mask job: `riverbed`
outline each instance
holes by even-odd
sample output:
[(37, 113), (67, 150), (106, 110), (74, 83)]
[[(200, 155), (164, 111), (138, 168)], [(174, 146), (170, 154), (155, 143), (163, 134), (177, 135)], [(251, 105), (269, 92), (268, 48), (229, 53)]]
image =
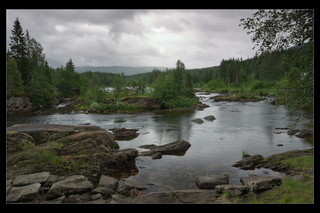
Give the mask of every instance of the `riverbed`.
[[(146, 192), (167, 190), (196, 189), (195, 177), (205, 175), (229, 173), (229, 184), (240, 184), (240, 178), (252, 174), (261, 175), (284, 176), (269, 169), (243, 170), (230, 166), (237, 161), (241, 160), (243, 151), (249, 154), (260, 154), (264, 157), (283, 152), (296, 149), (307, 149), (313, 147), (313, 143), (297, 137), (288, 135), (285, 130), (280, 128), (286, 128), (296, 120), (297, 116), (289, 116), (287, 110), (281, 106), (277, 108), (273, 105), (265, 101), (253, 102), (213, 102), (210, 98), (220, 94), (216, 93), (205, 95), (197, 94), (201, 101), (210, 106), (202, 110), (179, 111), (155, 113), (151, 112), (128, 114), (87, 114), (80, 112), (44, 114), (29, 116), (21, 115), (7, 117), (7, 126), (19, 123), (48, 123), (72, 125), (95, 125), (107, 129), (116, 127), (137, 128), (140, 134), (137, 138), (127, 141), (117, 141), (121, 149), (134, 148), (141, 152), (147, 150), (138, 147), (147, 144), (163, 145), (181, 139), (188, 141), (192, 145), (183, 156), (163, 155), (161, 159), (152, 160), (149, 156), (140, 156), (135, 160), (138, 171), (126, 178), (148, 185)], [(313, 119), (313, 114), (304, 113), (297, 128), (304, 129), (313, 128), (309, 121)], [(202, 118), (212, 114), (216, 119), (212, 121), (205, 120), (202, 124), (195, 123), (190, 120)]]

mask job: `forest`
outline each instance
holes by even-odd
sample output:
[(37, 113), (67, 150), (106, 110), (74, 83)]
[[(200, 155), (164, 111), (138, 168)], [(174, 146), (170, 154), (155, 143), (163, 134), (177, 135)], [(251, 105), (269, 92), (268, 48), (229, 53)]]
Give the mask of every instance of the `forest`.
[[(189, 106), (197, 102), (193, 92), (193, 87), (199, 87), (211, 92), (230, 92), (250, 96), (255, 95), (276, 96), (281, 104), (285, 104), (293, 109), (300, 109), (313, 106), (313, 42), (305, 43), (288, 48), (266, 52), (248, 59), (237, 58), (223, 59), (218, 66), (194, 69), (187, 69), (185, 65), (181, 60), (177, 60), (175, 68), (162, 71), (155, 68), (152, 72), (126, 76), (123, 74), (96, 72), (89, 71), (80, 73), (75, 72), (75, 65), (70, 58), (64, 67), (54, 68), (49, 66), (44, 54), (42, 45), (31, 36), (28, 30), (24, 31), (17, 17), (12, 30), (12, 37), (10, 37), (10, 48), (7, 53), (7, 98), (14, 96), (28, 96), (33, 106), (49, 106), (56, 98), (67, 97), (81, 97), (86, 99), (88, 105), (101, 100), (105, 97), (119, 98), (130, 95), (143, 95), (161, 99), (165, 103), (165, 107), (170, 108)], [(106, 87), (113, 87), (112, 92), (107, 92)], [(153, 88), (150, 93), (146, 87)], [(299, 97), (299, 101), (297, 102), (295, 97)]]

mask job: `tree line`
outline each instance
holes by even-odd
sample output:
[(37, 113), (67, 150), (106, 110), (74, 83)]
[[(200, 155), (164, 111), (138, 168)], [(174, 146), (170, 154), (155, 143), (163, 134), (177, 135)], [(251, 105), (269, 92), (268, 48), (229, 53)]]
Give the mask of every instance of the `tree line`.
[[(91, 72), (77, 73), (71, 58), (65, 65), (55, 69), (49, 66), (45, 58), (41, 44), (31, 37), (28, 31), (24, 32), (18, 19), (15, 20), (10, 39), (10, 48), (7, 54), (7, 96), (28, 96), (34, 106), (39, 105), (49, 105), (57, 97), (81, 96), (102, 99), (105, 87), (113, 87), (112, 95), (117, 98), (127, 95), (144, 95), (148, 86), (153, 88), (151, 95), (164, 101), (168, 108), (189, 105), (195, 100), (192, 90), (193, 86), (209, 88), (213, 90), (221, 85), (226, 86), (243, 85), (254, 82), (253, 89), (266, 85), (272, 85), (276, 96), (291, 109), (296, 109), (313, 104), (313, 39), (312, 28), (313, 18), (310, 10), (259, 10), (252, 18), (242, 19), (241, 25), (246, 29), (250, 29), (247, 34), (254, 34), (253, 41), (260, 45), (260, 54), (246, 60), (231, 58), (222, 60), (219, 66), (197, 69), (186, 69), (183, 61), (177, 60), (175, 68), (162, 71), (155, 69), (151, 72), (129, 76), (122, 74)], [(271, 36), (278, 35), (287, 35), (287, 40), (283, 36), (280, 41), (276, 36), (275, 41), (277, 48), (272, 48)], [(283, 25), (276, 34), (269, 35), (275, 30), (269, 27), (276, 24)], [(288, 27), (293, 24), (298, 25), (293, 30), (305, 29), (306, 30), (294, 32)], [(287, 48), (289, 39), (292, 47)], [(283, 33), (287, 30), (291, 30), (290, 33)], [(304, 19), (306, 23), (301, 22), (300, 19)], [(282, 41), (283, 45), (279, 45)]]

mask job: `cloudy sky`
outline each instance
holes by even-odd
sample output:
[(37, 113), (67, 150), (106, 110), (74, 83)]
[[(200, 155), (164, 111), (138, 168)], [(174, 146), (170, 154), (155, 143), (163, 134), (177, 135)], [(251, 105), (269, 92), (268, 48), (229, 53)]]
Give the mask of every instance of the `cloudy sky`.
[(18, 17), (24, 31), (28, 29), (29, 33), (43, 46), (47, 61), (54, 67), (64, 66), (70, 57), (76, 66), (152, 66), (175, 67), (175, 63), (178, 59), (182, 60), (187, 68), (201, 68), (219, 65), (222, 59), (252, 57), (255, 53), (250, 37), (242, 27), (238, 26), (241, 18), (251, 17), (255, 10), (7, 10), (7, 49), (14, 20)]

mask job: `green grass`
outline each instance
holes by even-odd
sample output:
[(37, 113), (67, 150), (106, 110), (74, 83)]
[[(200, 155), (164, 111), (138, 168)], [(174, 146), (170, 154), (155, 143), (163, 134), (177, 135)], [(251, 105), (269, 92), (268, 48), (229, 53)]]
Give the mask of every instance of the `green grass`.
[(267, 191), (260, 194), (253, 194), (248, 196), (248, 198), (237, 198), (236, 203), (249, 203), (253, 204), (257, 203), (290, 204), (297, 204), (314, 203), (314, 184), (313, 177), (307, 176), (306, 180), (299, 180), (296, 178), (284, 178), (281, 186)]
[(290, 170), (296, 174), (301, 174), (297, 178), (293, 178), (288, 176), (283, 178), (282, 185), (278, 187), (272, 189), (259, 194), (251, 194), (246, 197), (238, 197), (235, 201), (235, 203), (274, 203), (278, 204), (287, 203), (293, 204), (298, 203), (314, 203), (314, 179), (313, 175), (314, 167), (314, 155), (304, 155), (299, 157), (279, 159), (277, 162), (282, 165), (286, 167)]

